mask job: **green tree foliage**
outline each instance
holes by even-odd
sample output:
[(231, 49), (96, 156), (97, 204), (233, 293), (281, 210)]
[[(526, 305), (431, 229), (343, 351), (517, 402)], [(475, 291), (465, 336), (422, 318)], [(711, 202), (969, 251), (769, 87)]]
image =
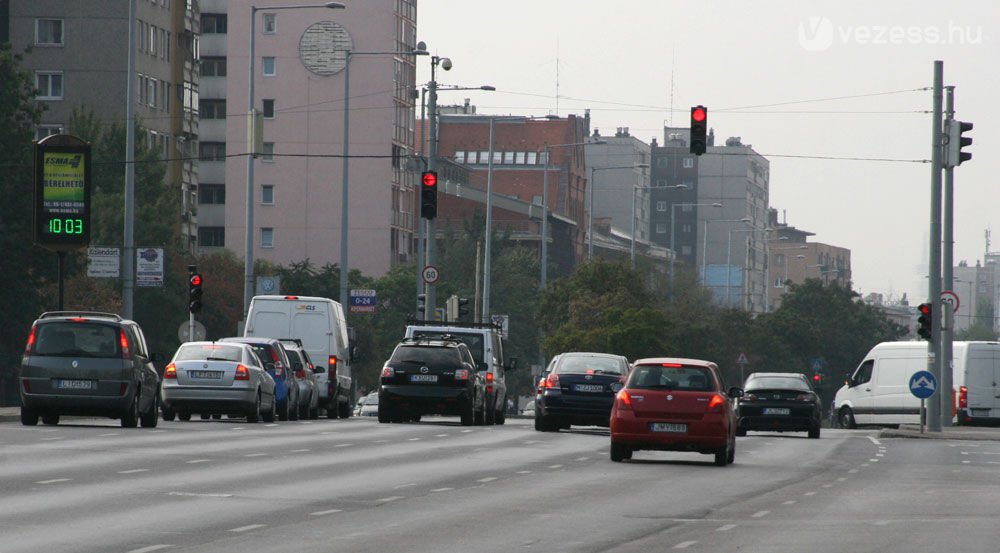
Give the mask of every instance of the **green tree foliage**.
[[(981, 295), (976, 303), (976, 312), (972, 324), (962, 330), (955, 333), (954, 340), (965, 341), (996, 341), (998, 338), (998, 332), (993, 328), (994, 312), (993, 303)], [(960, 315), (956, 314), (956, 320)]]

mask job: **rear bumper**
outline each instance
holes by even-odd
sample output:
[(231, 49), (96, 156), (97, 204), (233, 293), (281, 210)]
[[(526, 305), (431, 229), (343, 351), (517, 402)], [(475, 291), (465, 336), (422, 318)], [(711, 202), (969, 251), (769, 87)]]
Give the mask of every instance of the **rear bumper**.
[(256, 402), (257, 390), (252, 388), (239, 388), (181, 387), (172, 387), (164, 386), (161, 390), (161, 401), (164, 407), (178, 411), (192, 411), (210, 413), (227, 413), (235, 411), (245, 411), (255, 408)]
[(467, 388), (434, 387), (430, 386), (403, 386), (383, 385), (379, 392), (379, 408), (398, 409), (421, 414), (443, 414), (447, 415), (460, 414), (463, 407), (473, 400), (473, 391)]
[[(611, 440), (615, 443), (625, 445), (634, 449), (673, 451), (693, 451), (703, 453), (712, 453), (727, 444), (730, 438), (730, 427), (722, 420), (704, 420), (698, 421), (684, 420), (670, 421), (659, 419), (654, 420), (631, 416), (627, 418), (618, 417), (611, 419)], [(653, 432), (650, 425), (655, 422), (675, 422), (687, 425), (687, 432), (682, 433), (664, 432)]]
[(611, 410), (614, 400), (614, 396), (606, 397), (583, 398), (579, 397), (545, 395), (539, 397), (536, 401), (536, 410), (539, 417), (551, 418), (578, 424), (590, 424), (604, 426), (608, 426)]
[[(124, 384), (124, 392), (116, 395), (91, 395), (84, 391), (70, 391), (66, 393), (52, 393), (51, 390), (45, 393), (27, 393), (22, 383), (20, 390), (21, 406), (34, 411), (61, 415), (82, 416), (120, 417), (130, 406), (134, 398), (135, 388), (134, 384)], [(122, 383), (117, 383), (117, 389), (121, 391)], [(31, 389), (37, 389), (36, 385)]]
[(777, 430), (780, 431), (807, 431), (812, 428), (820, 426), (821, 422), (818, 418), (812, 417), (778, 416), (762, 416), (756, 416), (740, 417), (738, 428), (742, 430), (757, 431)]

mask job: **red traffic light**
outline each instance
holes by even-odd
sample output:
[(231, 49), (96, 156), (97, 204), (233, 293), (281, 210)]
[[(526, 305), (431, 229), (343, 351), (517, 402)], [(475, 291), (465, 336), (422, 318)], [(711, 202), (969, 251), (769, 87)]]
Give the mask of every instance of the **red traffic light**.
[(194, 274), (190, 276), (190, 284), (193, 286), (198, 287), (196, 286), (201, 286), (202, 282), (202, 278), (200, 274)]
[(925, 315), (930, 316), (932, 308), (930, 303), (923, 303), (918, 306), (918, 310), (921, 315)]
[(438, 181), (436, 172), (424, 172), (422, 176), (422, 182), (424, 186), (430, 187), (434, 187), (437, 185)]
[(821, 376), (818, 374), (814, 374), (813, 376), (813, 380), (816, 382), (818, 382), (821, 380)]
[(692, 110), (691, 115), (691, 119), (696, 122), (702, 122), (706, 120), (707, 113), (705, 109), (701, 107), (697, 107)]

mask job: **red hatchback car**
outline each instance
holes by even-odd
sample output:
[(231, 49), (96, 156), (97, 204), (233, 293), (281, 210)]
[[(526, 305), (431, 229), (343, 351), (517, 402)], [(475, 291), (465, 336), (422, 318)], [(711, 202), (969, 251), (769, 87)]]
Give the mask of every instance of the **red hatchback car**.
[(718, 367), (710, 361), (679, 358), (650, 358), (636, 360), (623, 388), (618, 392), (611, 412), (610, 429), (611, 444), (610, 455), (612, 461), (618, 462), (631, 458), (633, 451), (640, 450), (689, 451), (715, 455), (715, 465), (724, 466), (734, 461), (737, 421), (732, 399), (742, 396), (743, 391), (736, 387), (725, 391)]

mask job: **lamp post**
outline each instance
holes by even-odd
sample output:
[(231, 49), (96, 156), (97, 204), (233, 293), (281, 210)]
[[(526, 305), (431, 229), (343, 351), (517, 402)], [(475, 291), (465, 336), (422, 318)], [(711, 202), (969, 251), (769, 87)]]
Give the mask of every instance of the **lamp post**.
[(703, 284), (707, 282), (707, 239), (709, 231), (709, 222), (728, 223), (737, 222), (748, 223), (752, 222), (749, 218), (745, 217), (740, 219), (715, 220), (705, 219), (705, 229), (703, 238), (702, 257), (702, 280)]
[[(774, 229), (765, 228), (763, 229), (735, 229), (729, 231), (729, 237), (727, 249), (727, 261), (726, 265), (727, 275), (726, 298), (727, 296), (726, 306), (727, 308), (731, 307), (731, 254), (732, 236), (734, 233), (747, 232), (751, 233), (754, 232), (767, 232)], [(741, 281), (741, 288), (743, 285)]]
[(257, 155), (256, 148), (256, 137), (253, 131), (256, 119), (255, 98), (255, 77), (254, 73), (255, 59), (255, 25), (256, 13), (261, 10), (277, 10), (315, 8), (343, 9), (347, 6), (340, 2), (328, 2), (321, 4), (289, 5), (267, 6), (263, 7), (251, 6), (251, 13), (249, 34), (248, 77), (247, 93), (248, 97), (247, 119), (248, 129), (248, 137), (252, 138), (250, 145), (251, 151), (247, 157), (246, 186), (245, 253), (245, 273), (243, 314), (245, 320), (253, 294), (254, 270), (254, 161)]
[[(429, 152), (427, 162), (427, 171), (436, 171), (436, 161), (438, 149), (437, 95), (436, 69), (439, 64), (446, 72), (452, 68), (452, 62), (449, 58), (433, 55), (431, 59), (431, 78), (428, 84), (428, 121), (430, 128)], [(427, 266), (433, 265), (436, 261), (436, 251), (435, 244), (436, 238), (435, 223), (434, 219), (426, 219), (426, 236), (427, 242), (425, 250)], [(424, 320), (433, 320), (436, 306), (436, 285), (428, 282), (426, 289), (424, 316)]]
[(643, 169), (651, 167), (648, 163), (641, 163), (628, 166), (602, 167), (591, 167), (591, 177), (589, 185), (588, 200), (588, 229), (587, 233), (588, 241), (588, 261), (592, 259), (593, 255), (593, 222), (594, 200), (594, 192), (596, 181), (595, 173), (598, 171), (620, 169)]
[(631, 226), (630, 233), (630, 260), (631, 268), (635, 270), (636, 264), (635, 248), (636, 240), (635, 224), (636, 222), (636, 192), (639, 190), (667, 190), (669, 189), (684, 190), (689, 188), (686, 184), (676, 184), (678, 185), (660, 186), (655, 187), (651, 186), (642, 186), (634, 185), (632, 192)]
[(705, 203), (696, 203), (682, 202), (680, 203), (671, 204), (670, 217), (670, 247), (669, 282), (669, 289), (670, 297), (673, 298), (674, 268), (674, 264), (676, 256), (675, 247), (675, 226), (676, 216), (675, 211), (677, 207), (716, 207), (720, 208), (724, 206), (719, 202), (707, 204)]

